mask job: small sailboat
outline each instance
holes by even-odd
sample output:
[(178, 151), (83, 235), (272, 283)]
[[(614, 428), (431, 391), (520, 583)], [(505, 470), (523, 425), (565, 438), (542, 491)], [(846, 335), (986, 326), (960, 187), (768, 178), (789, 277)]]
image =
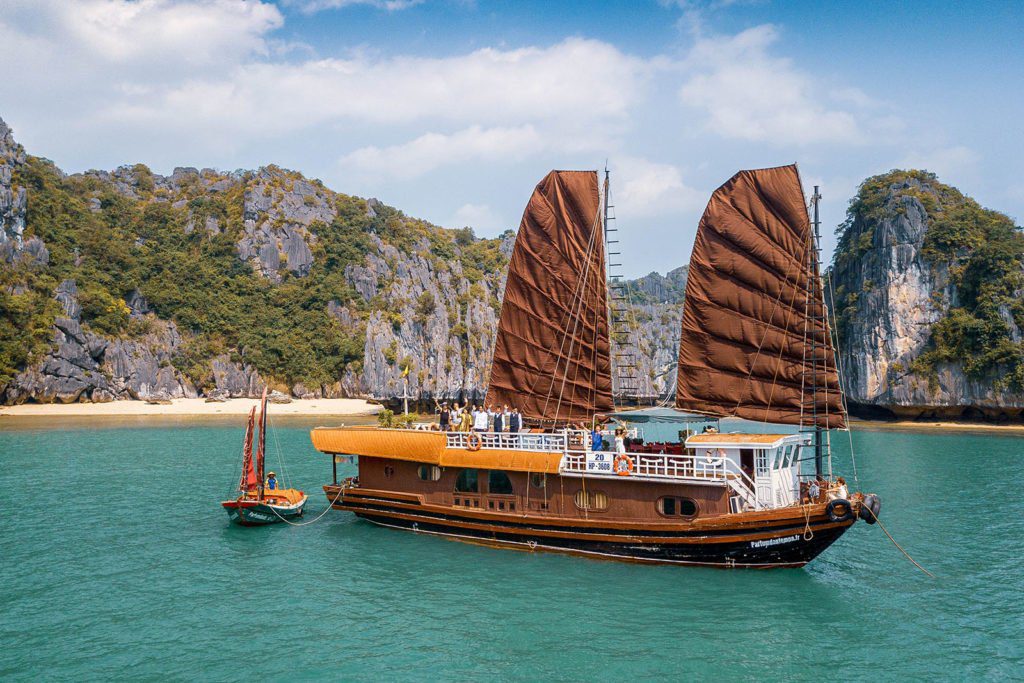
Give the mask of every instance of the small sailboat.
[[(258, 422), (255, 405), (250, 411), (243, 449), (242, 471), (238, 486), (238, 497), (221, 502), (232, 522), (246, 526), (265, 525), (302, 517), (307, 498), (303, 491), (289, 488), (283, 488), (272, 472), (268, 474), (274, 480), (273, 485), (265, 478), (265, 444), (268, 397), (264, 388)], [(258, 434), (255, 453), (253, 449), (254, 434)]]

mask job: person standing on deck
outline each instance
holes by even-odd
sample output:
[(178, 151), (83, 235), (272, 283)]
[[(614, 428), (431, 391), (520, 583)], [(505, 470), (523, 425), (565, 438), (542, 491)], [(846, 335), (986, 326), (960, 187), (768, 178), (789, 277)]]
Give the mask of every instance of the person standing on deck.
[(503, 420), (503, 413), (500, 411), (495, 411), (493, 421), (493, 432), (499, 433), (503, 432), (503, 428), (506, 426)]
[(459, 431), (466, 432), (470, 432), (472, 425), (472, 417), (468, 409), (469, 408), (468, 404), (460, 408), (460, 426)]
[(478, 406), (476, 406), (473, 415), (473, 430), (479, 432), (486, 432), (488, 428), (489, 418), (489, 413)]
[(591, 433), (591, 451), (599, 451), (603, 450), (603, 440), (601, 432), (602, 425), (596, 422)]
[(445, 432), (449, 431), (451, 415), (448, 408), (447, 402), (442, 402), (439, 407), (439, 427), (441, 431)]
[(275, 473), (272, 471), (268, 473), (268, 477), (265, 486), (266, 490), (276, 490), (278, 485)]
[(614, 432), (615, 449), (618, 454), (626, 454), (625, 437), (626, 431), (624, 427), (618, 425)]

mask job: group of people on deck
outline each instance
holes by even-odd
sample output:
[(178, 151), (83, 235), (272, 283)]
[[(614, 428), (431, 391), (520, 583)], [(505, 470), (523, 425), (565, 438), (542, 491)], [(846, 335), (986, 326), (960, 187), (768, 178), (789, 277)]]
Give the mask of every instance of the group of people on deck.
[(514, 407), (505, 405), (500, 409), (467, 404), (461, 406), (456, 402), (450, 406), (446, 401), (438, 405), (439, 413), (439, 426), (441, 431), (482, 432), (500, 433), (504, 432), (517, 433), (523, 430), (523, 421), (521, 413)]

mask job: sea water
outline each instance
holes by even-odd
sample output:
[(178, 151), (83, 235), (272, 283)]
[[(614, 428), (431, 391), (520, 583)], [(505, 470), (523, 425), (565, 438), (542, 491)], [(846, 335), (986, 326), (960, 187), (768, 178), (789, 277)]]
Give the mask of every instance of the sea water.
[[(877, 528), (859, 523), (806, 569), (773, 571), (721, 570), (640, 565), (487, 548), (382, 528), (335, 510), (309, 526), (237, 527), (219, 505), (238, 477), (243, 426), (238, 422), (80, 420), (46, 423), (4, 419), (0, 426), (0, 552), (4, 580), (0, 600), (0, 678), (7, 680), (236, 680), (499, 679), (604, 680), (679, 677), (732, 680), (807, 680), (1004, 679), (1024, 676), (1024, 504), (1021, 492), (1024, 438), (990, 434), (856, 431), (852, 435), (861, 489), (881, 495), (883, 523), (910, 554), (936, 575), (931, 579), (910, 564)], [(330, 459), (311, 448), (306, 424), (279, 422), (268, 438), (269, 466), (311, 496), (305, 520), (313, 520), (327, 506), (320, 486), (331, 478)], [(849, 445), (840, 432), (834, 464), (856, 490)]]

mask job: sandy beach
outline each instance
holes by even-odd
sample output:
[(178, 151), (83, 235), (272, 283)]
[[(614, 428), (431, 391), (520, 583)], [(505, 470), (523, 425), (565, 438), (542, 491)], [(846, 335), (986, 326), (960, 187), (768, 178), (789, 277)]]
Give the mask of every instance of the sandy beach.
[(986, 432), (1018, 435), (1024, 435), (1024, 423), (991, 423), (969, 422), (935, 421), (912, 421), (902, 420), (894, 421), (862, 420), (854, 418), (849, 421), (850, 428), (854, 430), (891, 430), (924, 431)]
[[(251, 408), (259, 405), (259, 400), (239, 398), (220, 402), (207, 402), (201, 399), (174, 399), (170, 405), (152, 405), (142, 401), (116, 401), (105, 403), (29, 404), (0, 407), (0, 417), (112, 417), (154, 416), (169, 417), (240, 416), (247, 415)], [(321, 399), (305, 400), (294, 399), (289, 404), (270, 404), (269, 411), (275, 416), (318, 417), (359, 416), (373, 415), (382, 410), (382, 406), (359, 399)]]

